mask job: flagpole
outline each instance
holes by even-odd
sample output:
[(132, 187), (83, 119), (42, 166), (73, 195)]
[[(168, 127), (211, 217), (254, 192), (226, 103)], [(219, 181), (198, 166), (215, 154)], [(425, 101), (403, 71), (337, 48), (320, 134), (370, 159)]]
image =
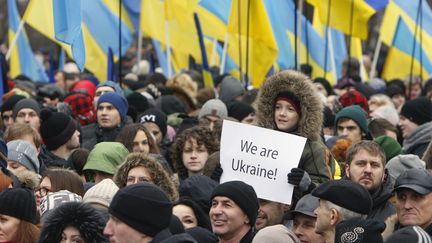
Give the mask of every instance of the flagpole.
[(212, 53), (211, 55), (210, 62), (209, 66), (211, 67), (215, 65), (216, 60), (214, 59), (216, 59), (217, 45), (217, 40), (218, 39), (214, 38), (213, 43)]
[(372, 64), (372, 65), (369, 77), (372, 79), (373, 78), (374, 78), (378, 61), (379, 55), (382, 45), (382, 40), (380, 36), (378, 38), (377, 44), (375, 48)]
[[(422, 0), (419, 0), (419, 4), (417, 9), (416, 22), (414, 33), (413, 42), (413, 46), (411, 55), (411, 59), (410, 72), (409, 79), (408, 94), (409, 94), (407, 98), (408, 100), (410, 99), (411, 89), (414, 67), (414, 60), (416, 44), (416, 38), (418, 30), (418, 28), (419, 18), (421, 14)], [(420, 48), (420, 59), (422, 55)], [(422, 68), (422, 67), (423, 66), (419, 67)]]
[(302, 32), (302, 27), (301, 29), (302, 24), (301, 20), (303, 8), (303, 0), (299, 0), (299, 3), (297, 11), (296, 9), (297, 23), (296, 22), (297, 30), (297, 37), (296, 42), (297, 48), (297, 52), (296, 59), (297, 57), (296, 64), (296, 69), (299, 70), (300, 70), (300, 65), (301, 57), (300, 53), (301, 47), (300, 49), (301, 44)]
[(19, 36), (21, 33), (24, 25), (24, 21), (22, 18), (16, 32), (15, 33), (14, 37), (10, 45), (5, 57), (6, 61), (8, 61), (12, 53), (12, 51), (15, 46)]
[(245, 81), (245, 89), (248, 89), (249, 83), (249, 50), (250, 24), (250, 10), (251, 0), (248, 0), (247, 6), (247, 10), (246, 29), (246, 51), (245, 55), (246, 59), (245, 62), (246, 62)]
[[(332, 67), (332, 72), (334, 79), (335, 82), (337, 82), (337, 76), (335, 60), (334, 55), (334, 48), (332, 38), (332, 36), (331, 31), (329, 35), (328, 36), (329, 40), (329, 45), (330, 59)], [(325, 74), (327, 73), (325, 69)], [(327, 59), (326, 56), (325, 58)]]
[(227, 49), (229, 41), (229, 34), (227, 31), (224, 42), (222, 55), (220, 67), (220, 71), (219, 73), (220, 75), (224, 74), (225, 70), (226, 61), (227, 53)]
[(169, 28), (169, 24), (168, 20), (165, 20), (165, 24), (166, 42), (166, 49), (168, 72), (168, 77), (166, 78), (170, 78), (172, 75), (171, 59), (170, 42)]
[(137, 44), (138, 45), (137, 48), (137, 63), (139, 66), (139, 64), (141, 60), (142, 44), (142, 36), (141, 25), (141, 21), (139, 21), (138, 39)]
[(119, 42), (119, 68), (118, 81), (122, 86), (122, 37), (121, 39), (122, 35), (122, 0), (119, 0), (119, 34), (118, 38)]
[(329, 42), (328, 34), (329, 36), (329, 28), (331, 8), (330, 9), (331, 4), (331, 0), (328, 0), (327, 3), (327, 14), (326, 19), (325, 36), (325, 52), (324, 59), (324, 79), (326, 79), (327, 75), (326, 68), (327, 70), (327, 59), (329, 46), (328, 42)]

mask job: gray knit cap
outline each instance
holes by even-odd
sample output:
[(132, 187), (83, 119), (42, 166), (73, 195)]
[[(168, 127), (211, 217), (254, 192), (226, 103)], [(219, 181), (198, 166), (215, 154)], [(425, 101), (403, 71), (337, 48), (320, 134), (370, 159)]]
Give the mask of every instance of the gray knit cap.
[(29, 98), (25, 99), (23, 99), (17, 102), (14, 107), (13, 110), (13, 118), (15, 119), (18, 113), (21, 109), (28, 108), (34, 110), (38, 115), (39, 116), (41, 108), (39, 104), (38, 104), (36, 100)]
[(226, 105), (220, 100), (218, 99), (210, 99), (205, 103), (199, 112), (198, 118), (200, 119), (208, 115), (211, 115), (221, 117), (219, 118), (224, 119), (227, 117), (228, 113)]
[(399, 155), (394, 157), (390, 160), (387, 163), (385, 167), (388, 171), (389, 174), (393, 181), (395, 181), (398, 176), (403, 172), (410, 169), (414, 168), (425, 169), (425, 162), (418, 157), (417, 155), (409, 154), (405, 154), (403, 155)]
[(38, 154), (36, 150), (33, 145), (32, 146), (29, 142), (22, 140), (14, 140), (7, 143), (8, 151), (8, 160), (16, 161), (25, 167), (29, 170), (35, 172), (35, 173), (39, 173), (40, 164), (38, 158)]

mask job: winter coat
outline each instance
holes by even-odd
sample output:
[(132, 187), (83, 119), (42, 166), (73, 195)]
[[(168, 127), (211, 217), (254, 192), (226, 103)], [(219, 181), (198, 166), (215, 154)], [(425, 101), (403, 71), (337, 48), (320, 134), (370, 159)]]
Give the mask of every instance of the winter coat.
[(40, 233), (39, 243), (57, 243), (61, 241), (63, 230), (68, 226), (74, 227), (79, 231), (81, 236), (86, 243), (99, 243), (108, 242), (108, 239), (103, 234), (105, 223), (104, 216), (102, 215), (88, 204), (80, 202), (71, 202), (63, 204), (51, 211), (45, 221)]
[(159, 233), (155, 235), (153, 239), (150, 243), (197, 243), (197, 242), (193, 237), (188, 234), (184, 233), (176, 234), (173, 235), (169, 230), (170, 229), (166, 229), (159, 232)]
[(403, 141), (403, 150), (405, 154), (414, 154), (421, 158), (423, 157), (423, 155), (432, 139), (432, 122), (428, 122), (428, 123), (423, 124), (415, 129), (412, 134)]
[(386, 170), (387, 177), (386, 175), (386, 178), (380, 187), (376, 192), (371, 195), (373, 202), (372, 210), (371, 211), (368, 215), (367, 219), (374, 219), (383, 222), (390, 216), (396, 213), (396, 210), (394, 206), (389, 200), (392, 195), (392, 181)]
[(123, 124), (111, 129), (105, 129), (101, 127), (96, 123), (92, 124), (90, 124), (83, 127), (82, 126), (81, 135), (81, 139), (82, 141), (80, 146), (89, 150), (92, 150), (95, 145), (100, 142), (110, 142), (115, 141), (116, 138), (120, 131), (123, 127)]
[(66, 167), (69, 163), (64, 159), (59, 157), (47, 149), (46, 149), (45, 145), (44, 147), (43, 145), (40, 153), (38, 157), (41, 162), (47, 167), (49, 168), (52, 167), (59, 167), (61, 168)]
[(307, 140), (298, 167), (308, 172), (313, 182), (318, 184), (333, 178), (335, 170), (335, 162), (331, 153), (321, 140), (320, 134), (323, 122), (323, 105), (311, 81), (301, 73), (293, 71), (283, 71), (268, 78), (261, 88), (258, 96), (256, 117), (258, 125), (262, 127), (277, 130), (276, 124), (274, 120), (274, 113), (275, 99), (279, 93), (286, 91), (293, 93), (298, 99), (300, 104), (301, 114), (297, 130), (293, 134), (307, 138)]

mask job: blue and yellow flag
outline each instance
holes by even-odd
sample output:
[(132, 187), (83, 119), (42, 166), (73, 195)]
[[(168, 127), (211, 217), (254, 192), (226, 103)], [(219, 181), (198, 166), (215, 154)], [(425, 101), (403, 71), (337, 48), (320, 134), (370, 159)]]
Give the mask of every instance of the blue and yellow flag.
[[(22, 28), (17, 39), (15, 44), (13, 47), (10, 58), (10, 76), (13, 78), (20, 74), (23, 74), (35, 81), (49, 81), (48, 77), (41, 63), (37, 61), (31, 48), (29, 44), (25, 30)], [(20, 24), (21, 18), (18, 11), (15, 0), (7, 0), (8, 7), (8, 11), (9, 29), (8, 33), (9, 37), (9, 44), (11, 44), (18, 30)]]
[[(278, 48), (264, 2), (261, 0), (250, 1), (246, 0), (232, 0), (231, 11), (228, 26), (228, 31), (230, 35), (229, 40), (228, 53), (238, 66), (241, 62), (244, 74), (247, 67), (249, 74), (249, 79), (254, 88), (260, 87), (266, 76), (269, 71), (276, 62), (278, 54)], [(248, 7), (251, 11), (248, 13)], [(241, 50), (241, 57), (239, 51), (239, 50)]]
[[(123, 6), (119, 6), (119, 1), (105, 0), (81, 0), (82, 20), (81, 26), (83, 34), (85, 49), (85, 67), (94, 74), (100, 80), (107, 80), (107, 67), (108, 59), (107, 55), (109, 47), (112, 47), (114, 55), (116, 59), (128, 49), (133, 41), (133, 26), (126, 13)], [(30, 0), (29, 7), (24, 16), (25, 21), (32, 27), (50, 39), (56, 42), (54, 30), (53, 5), (51, 1), (40, 1)], [(72, 52), (70, 47), (60, 42), (57, 42), (64, 48), (70, 57)], [(119, 21), (119, 7), (121, 7), (123, 12), (121, 21)], [(119, 42), (119, 36), (121, 40), (121, 46)], [(119, 25), (121, 25), (121, 33), (120, 30)]]
[(404, 78), (411, 74), (416, 75), (421, 75), (424, 79), (432, 74), (432, 59), (430, 54), (425, 51), (424, 44), (420, 46), (420, 43), (403, 19), (400, 16), (392, 44), (392, 47), (389, 52), (384, 67), (382, 75), (384, 79), (390, 80), (396, 78)]
[[(373, 8), (363, 0), (333, 0), (329, 1), (325, 0), (307, 0), (321, 13), (319, 14), (322, 23), (328, 23), (328, 26), (332, 27), (343, 32), (343, 33), (357, 37), (363, 40), (368, 38), (368, 22), (371, 17), (375, 12)], [(326, 17), (329, 16), (329, 19)]]

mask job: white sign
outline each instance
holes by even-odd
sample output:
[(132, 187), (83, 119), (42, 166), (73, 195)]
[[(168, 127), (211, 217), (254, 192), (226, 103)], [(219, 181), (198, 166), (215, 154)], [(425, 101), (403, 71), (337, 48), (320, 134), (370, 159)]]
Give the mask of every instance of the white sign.
[(306, 140), (306, 138), (286, 133), (231, 121), (224, 120), (223, 124), (220, 153), (220, 161), (223, 172), (221, 178), (221, 183), (234, 180), (240, 180), (252, 186), (255, 190), (259, 198), (289, 204), (290, 205), (293, 191), (293, 185), (289, 184), (287, 180), (287, 175), (293, 167), (297, 167), (301, 157)]

